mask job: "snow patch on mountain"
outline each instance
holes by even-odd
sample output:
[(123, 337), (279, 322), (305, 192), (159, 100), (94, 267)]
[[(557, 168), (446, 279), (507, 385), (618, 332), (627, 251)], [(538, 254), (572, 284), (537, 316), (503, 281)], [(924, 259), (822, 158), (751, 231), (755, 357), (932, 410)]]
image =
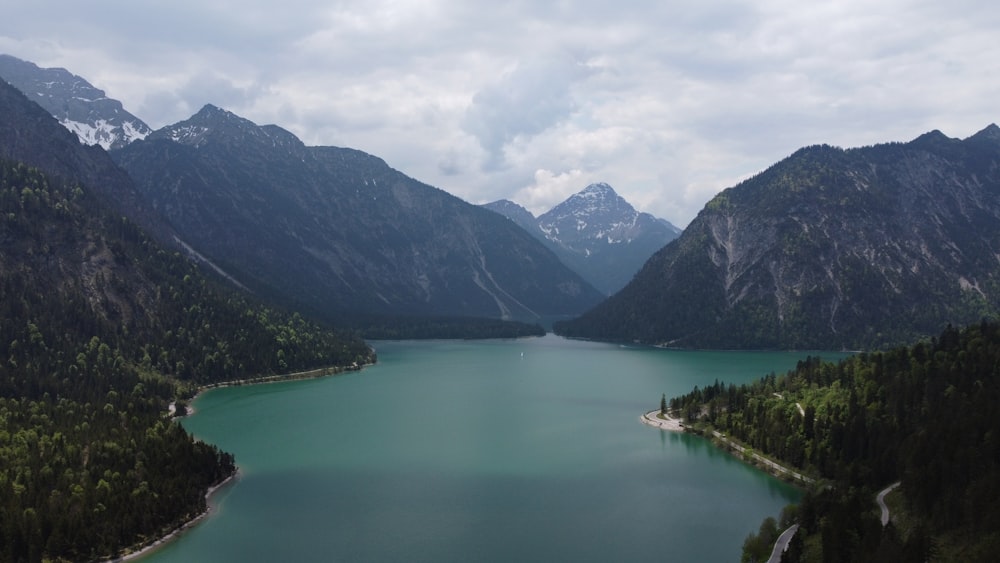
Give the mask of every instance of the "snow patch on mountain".
[(144, 139), (150, 132), (148, 128), (144, 129), (131, 122), (126, 122), (119, 124), (112, 123), (105, 119), (97, 119), (92, 124), (68, 119), (64, 119), (59, 122), (69, 130), (77, 135), (81, 142), (88, 145), (98, 145), (106, 150), (138, 140)]
[(121, 148), (136, 140), (143, 139), (152, 132), (148, 125), (125, 110), (120, 102), (107, 96), (105, 92), (95, 87), (83, 79), (62, 68), (40, 68), (34, 64), (8, 55), (0, 55), (0, 76), (50, 113), (65, 127), (76, 135), (83, 144), (98, 145), (107, 150)]
[(197, 125), (184, 125), (174, 127), (166, 131), (169, 138), (174, 141), (183, 144), (198, 146), (210, 130), (208, 127)]
[(543, 242), (559, 256), (561, 260), (579, 273), (596, 287), (609, 294), (621, 288), (654, 252), (679, 235), (681, 231), (666, 221), (636, 210), (607, 183), (596, 183), (571, 196), (536, 219), (520, 206), (505, 199), (485, 206), (512, 219)]

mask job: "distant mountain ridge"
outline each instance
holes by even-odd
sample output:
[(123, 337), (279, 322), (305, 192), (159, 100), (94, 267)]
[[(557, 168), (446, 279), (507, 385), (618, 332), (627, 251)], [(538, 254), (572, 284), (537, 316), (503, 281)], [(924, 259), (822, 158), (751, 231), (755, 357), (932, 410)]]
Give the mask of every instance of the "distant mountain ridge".
[(612, 294), (625, 286), (651, 255), (678, 236), (681, 231), (665, 220), (637, 211), (609, 185), (595, 182), (535, 219), (528, 210), (509, 200), (500, 200), (483, 206), (506, 216), (543, 242), (565, 263), (606, 294)]
[(261, 126), (209, 104), (190, 119), (164, 128), (111, 154), (136, 181), (138, 187), (189, 244), (252, 289), (329, 319), (345, 315), (418, 315), (469, 316), (534, 321), (577, 314), (600, 301), (601, 295), (520, 229), (494, 214), (405, 176), (380, 159), (357, 150), (333, 147), (308, 147), (288, 131), (273, 125)]
[(98, 145), (107, 150), (120, 148), (135, 140), (141, 139), (151, 133), (149, 126), (141, 120), (124, 109), (120, 101), (107, 97), (105, 93), (82, 78), (62, 68), (41, 68), (34, 64), (8, 55), (0, 54), (0, 77), (16, 87), (58, 119), (63, 126), (75, 133), (82, 142), (89, 145)]
[(993, 124), (965, 140), (952, 139), (935, 130), (912, 141), (846, 150), (828, 146), (807, 147), (712, 199), (678, 239), (653, 256), (625, 289), (578, 319), (557, 324), (556, 331), (565, 335), (694, 347), (853, 349), (880, 347), (935, 335), (949, 323), (964, 324), (1000, 313), (1000, 128)]

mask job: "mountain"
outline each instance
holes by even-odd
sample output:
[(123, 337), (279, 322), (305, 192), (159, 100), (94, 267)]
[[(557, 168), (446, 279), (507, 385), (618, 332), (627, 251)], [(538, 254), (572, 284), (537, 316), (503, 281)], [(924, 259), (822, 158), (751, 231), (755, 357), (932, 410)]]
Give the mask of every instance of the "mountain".
[(122, 147), (135, 140), (142, 139), (152, 131), (148, 125), (124, 109), (120, 102), (107, 97), (105, 93), (82, 78), (62, 68), (41, 68), (34, 64), (8, 55), (0, 54), (0, 77), (20, 90), (58, 119), (62, 125), (77, 135), (82, 142), (88, 145), (98, 145), (107, 150)]
[[(45, 171), (48, 175), (90, 186), (94, 196), (123, 216), (130, 218), (163, 243), (176, 245), (178, 240), (172, 228), (136, 189), (129, 175), (119, 168), (101, 147), (82, 144), (75, 135), (61, 127), (51, 127), (56, 122), (51, 114), (13, 85), (0, 80), (0, 114), (4, 126), (0, 128), (0, 158), (22, 163)], [(0, 55), (0, 61), (11, 58)]]
[(503, 199), (482, 205), (482, 207), (503, 215), (517, 224), (543, 242), (550, 243), (549, 239), (538, 236), (540, 232), (537, 218), (528, 210), (522, 206), (510, 200)]
[(845, 150), (828, 146), (805, 147), (756, 176), (726, 190), (710, 201), (678, 239), (654, 255), (626, 288), (580, 318), (557, 325), (556, 330), (566, 335), (682, 346), (738, 348), (857, 349), (904, 343), (935, 334), (949, 323), (964, 324), (998, 313), (1000, 298), (1000, 128), (992, 125), (966, 140), (951, 139), (936, 130), (912, 141)]
[(0, 336), (0, 409), (3, 421), (0, 457), (3, 461), (0, 501), (0, 561), (86, 561), (112, 559), (175, 528), (206, 511), (205, 490), (235, 472), (233, 456), (192, 438), (180, 425), (167, 419), (168, 404), (191, 393), (200, 384), (316, 368), (353, 367), (374, 361), (372, 350), (356, 336), (324, 329), (298, 315), (263, 307), (259, 302), (208, 278), (180, 253), (160, 246), (109, 199), (130, 196), (128, 177), (112, 165), (102, 148), (84, 146), (48, 113), (6, 82), (0, 83)]
[(612, 294), (624, 287), (650, 256), (680, 234), (680, 230), (664, 220), (637, 211), (606, 183), (597, 183), (588, 186), (583, 190), (536, 218), (527, 210), (513, 202), (502, 200), (483, 206), (509, 218), (547, 245), (566, 264), (605, 294)]
[(261, 126), (209, 104), (188, 120), (164, 128), (111, 154), (136, 181), (137, 186), (191, 246), (251, 289), (293, 307), (333, 320), (349, 316), (386, 315), (483, 317), (535, 321), (578, 314), (597, 303), (601, 294), (563, 265), (537, 241), (502, 217), (407, 177), (378, 158), (356, 150), (332, 147), (307, 147), (291, 133), (274, 125)]

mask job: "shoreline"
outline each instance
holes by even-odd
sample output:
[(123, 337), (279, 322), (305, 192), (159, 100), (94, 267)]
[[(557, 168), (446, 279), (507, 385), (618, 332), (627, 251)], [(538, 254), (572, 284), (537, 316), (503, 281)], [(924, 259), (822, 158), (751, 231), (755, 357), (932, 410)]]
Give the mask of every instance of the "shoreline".
[[(816, 480), (794, 469), (781, 465), (742, 445), (735, 442), (719, 431), (712, 430), (711, 434), (715, 439), (718, 448), (729, 452), (749, 465), (756, 467), (777, 478), (788, 477), (786, 481), (794, 486), (796, 483), (808, 485), (814, 484)], [(661, 415), (660, 410), (652, 410), (640, 416), (640, 421), (644, 424), (667, 431), (676, 432), (690, 432), (695, 434), (702, 435), (701, 431), (694, 429), (689, 430), (680, 419), (674, 418), (665, 413)], [(757, 463), (750, 461), (755, 459)]]
[(199, 386), (187, 402), (185, 415), (176, 416), (176, 400), (169, 404), (167, 414), (173, 419), (183, 418), (195, 414), (193, 403), (201, 394), (209, 390), (220, 388), (298, 381), (318, 379), (340, 375), (352, 372), (359, 372), (366, 367), (374, 366), (376, 363), (359, 364), (355, 363), (348, 366), (331, 366), (279, 375), (270, 375), (224, 381)]
[(206, 509), (199, 514), (186, 521), (166, 534), (157, 538), (148, 544), (144, 544), (135, 551), (129, 551), (123, 555), (110, 559), (103, 560), (104, 563), (119, 563), (137, 559), (147, 555), (176, 539), (182, 534), (199, 523), (203, 519), (209, 516), (212, 511), (211, 498), (224, 487), (234, 483), (239, 477), (241, 473), (238, 467), (233, 473), (222, 481), (208, 488), (205, 494)]
[[(353, 372), (360, 372), (363, 368), (375, 365), (372, 363), (360, 365), (356, 363), (348, 366), (331, 366), (280, 375), (271, 375), (226, 381), (199, 386), (193, 396), (187, 400), (186, 413), (180, 417), (176, 415), (176, 401), (171, 402), (168, 406), (167, 414), (172, 421), (196, 414), (192, 404), (203, 392), (218, 388), (318, 379)], [(104, 563), (117, 563), (134, 560), (149, 554), (176, 539), (184, 532), (198, 524), (212, 513), (211, 497), (226, 485), (235, 484), (242, 473), (238, 465), (233, 473), (222, 481), (208, 488), (205, 494), (206, 509), (199, 514), (181, 524), (164, 535), (157, 538), (147, 544), (126, 548), (126, 553), (116, 557), (100, 560)]]

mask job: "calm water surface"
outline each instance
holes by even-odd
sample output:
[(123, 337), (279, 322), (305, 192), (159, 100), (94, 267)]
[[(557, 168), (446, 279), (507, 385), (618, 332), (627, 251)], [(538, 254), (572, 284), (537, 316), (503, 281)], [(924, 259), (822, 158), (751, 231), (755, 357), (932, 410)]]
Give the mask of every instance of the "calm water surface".
[(240, 479), (215, 496), (212, 516), (144, 560), (152, 562), (301, 561), (632, 561), (643, 559), (674, 561), (738, 561), (744, 537), (757, 530), (761, 520), (800, 498), (797, 490), (720, 452), (702, 439), (643, 426), (639, 414), (658, 407), (662, 392), (670, 397), (719, 380), (737, 383), (789, 369), (806, 354), (672, 351), (565, 340), (551, 335), (543, 338), (497, 341), (376, 342), (380, 364), (360, 372), (326, 379), (213, 390), (195, 401), (196, 414), (183, 422), (196, 436), (234, 453), (242, 472)]

